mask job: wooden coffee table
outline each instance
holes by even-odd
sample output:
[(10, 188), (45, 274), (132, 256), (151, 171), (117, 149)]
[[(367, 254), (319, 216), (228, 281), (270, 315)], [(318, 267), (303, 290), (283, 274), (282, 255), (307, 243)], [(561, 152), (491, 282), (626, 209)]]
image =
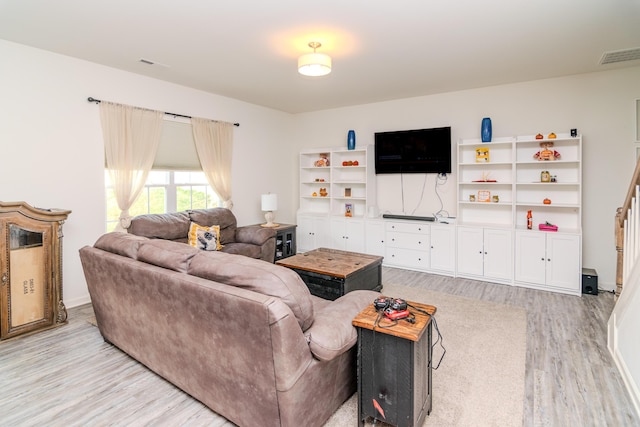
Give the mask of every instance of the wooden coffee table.
[(290, 268), (297, 272), (308, 287), (312, 294), (330, 300), (334, 300), (348, 292), (361, 289), (378, 291), (382, 290), (381, 273), (381, 266), (383, 257), (345, 251), (323, 248), (313, 250), (277, 261), (276, 264)]

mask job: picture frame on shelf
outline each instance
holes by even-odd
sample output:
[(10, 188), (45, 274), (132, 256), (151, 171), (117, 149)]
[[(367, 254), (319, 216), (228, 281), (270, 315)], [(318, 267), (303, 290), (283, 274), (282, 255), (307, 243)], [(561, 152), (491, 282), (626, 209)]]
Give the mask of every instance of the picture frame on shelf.
[(490, 151), (489, 147), (479, 147), (475, 149), (476, 153), (476, 163), (489, 163), (490, 161)]
[(351, 198), (352, 196), (352, 192), (351, 188), (345, 188), (344, 191), (344, 197), (347, 198)]
[(479, 190), (478, 192), (478, 196), (477, 198), (478, 202), (491, 202), (491, 192), (488, 190)]
[(347, 203), (346, 205), (345, 203), (345, 217), (352, 217), (353, 215), (353, 206), (351, 203)]

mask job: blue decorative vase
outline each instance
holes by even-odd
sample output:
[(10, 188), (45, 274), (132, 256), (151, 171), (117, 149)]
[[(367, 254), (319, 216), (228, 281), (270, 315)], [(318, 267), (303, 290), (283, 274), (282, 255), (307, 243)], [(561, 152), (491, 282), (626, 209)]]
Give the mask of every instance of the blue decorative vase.
[(348, 133), (347, 142), (347, 146), (348, 150), (354, 150), (356, 145), (356, 140), (355, 131), (353, 130), (349, 130)]
[(481, 132), (481, 136), (482, 142), (491, 142), (492, 136), (492, 126), (491, 119), (487, 117), (482, 119)]

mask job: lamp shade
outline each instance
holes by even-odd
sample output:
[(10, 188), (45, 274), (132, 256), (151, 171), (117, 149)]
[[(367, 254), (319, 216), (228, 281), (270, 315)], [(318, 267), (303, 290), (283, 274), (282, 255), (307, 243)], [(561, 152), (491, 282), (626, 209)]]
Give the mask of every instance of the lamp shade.
[(328, 74), (331, 72), (332, 62), (330, 56), (323, 54), (314, 52), (300, 56), (298, 60), (298, 69), (299, 73), (308, 76), (323, 76)]
[(271, 193), (267, 194), (263, 194), (261, 197), (261, 207), (262, 211), (277, 211), (277, 194), (274, 194)]

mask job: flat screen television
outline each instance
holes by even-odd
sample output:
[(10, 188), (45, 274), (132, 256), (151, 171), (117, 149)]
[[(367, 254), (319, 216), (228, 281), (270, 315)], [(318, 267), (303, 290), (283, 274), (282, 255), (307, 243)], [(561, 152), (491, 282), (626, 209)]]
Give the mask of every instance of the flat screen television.
[(451, 161), (451, 127), (435, 128), (381, 132), (375, 133), (375, 174), (416, 173), (451, 173), (452, 168)]

